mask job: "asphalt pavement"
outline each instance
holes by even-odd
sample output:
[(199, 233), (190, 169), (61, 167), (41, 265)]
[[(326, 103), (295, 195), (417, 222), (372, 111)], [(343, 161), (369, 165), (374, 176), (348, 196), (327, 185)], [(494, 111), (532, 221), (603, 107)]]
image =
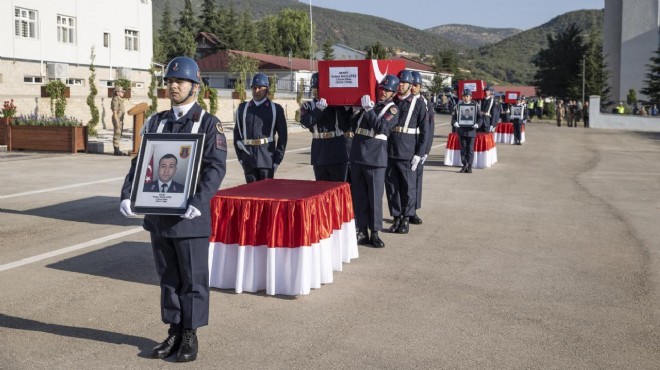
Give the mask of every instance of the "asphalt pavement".
[[(199, 330), (200, 353), (196, 362), (184, 364), (149, 358), (150, 349), (166, 337), (167, 327), (160, 322), (158, 284), (147, 232), (141, 230), (141, 219), (126, 219), (118, 212), (120, 187), (129, 167), (129, 158), (102, 154), (0, 153), (0, 369), (82, 369), (151, 368), (308, 369), (331, 368), (380, 369), (657, 369), (660, 363), (660, 242), (660, 133), (558, 127), (547, 123), (528, 123), (523, 146), (497, 144), (498, 162), (492, 167), (461, 175), (456, 167), (442, 166), (449, 118), (439, 114), (434, 147), (424, 169), (423, 225), (411, 225), (410, 235), (383, 234), (384, 250), (360, 246), (360, 256), (334, 275), (334, 282), (303, 296), (290, 297), (212, 289), (210, 325)], [(309, 160), (310, 134), (301, 130), (292, 133), (284, 161), (275, 176), (279, 178), (314, 179)], [(232, 149), (222, 189), (245, 183)], [(384, 199), (387, 228), (391, 222)]]

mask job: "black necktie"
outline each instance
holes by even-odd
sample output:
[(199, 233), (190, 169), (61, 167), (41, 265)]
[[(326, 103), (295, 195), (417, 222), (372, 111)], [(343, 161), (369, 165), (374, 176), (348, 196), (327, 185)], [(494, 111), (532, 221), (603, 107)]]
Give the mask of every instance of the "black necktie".
[(167, 188), (167, 184), (162, 184), (161, 186), (163, 194), (164, 193), (165, 193)]

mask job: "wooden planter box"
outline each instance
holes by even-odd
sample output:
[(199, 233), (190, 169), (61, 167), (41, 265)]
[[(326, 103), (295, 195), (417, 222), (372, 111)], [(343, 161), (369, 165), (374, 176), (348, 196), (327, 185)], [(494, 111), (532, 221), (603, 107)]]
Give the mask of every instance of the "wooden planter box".
[(28, 126), (6, 125), (6, 143), (8, 151), (17, 150), (54, 151), (76, 153), (80, 151), (87, 152), (88, 137), (86, 127), (44, 126)]
[(4, 118), (0, 118), (0, 145), (7, 145), (7, 140), (6, 135), (7, 137), (8, 130), (7, 126), (12, 123), (11, 122), (11, 118), (6, 118), (2, 117)]
[[(46, 90), (45, 86), (41, 86), (41, 97), (46, 98), (50, 97)], [(64, 90), (64, 97), (66, 98), (70, 98), (70, 87), (66, 86)]]
[[(131, 97), (131, 89), (125, 89), (123, 98), (126, 99), (130, 99)], [(110, 87), (109, 89), (108, 87), (108, 97), (110, 98), (114, 97), (114, 87)]]

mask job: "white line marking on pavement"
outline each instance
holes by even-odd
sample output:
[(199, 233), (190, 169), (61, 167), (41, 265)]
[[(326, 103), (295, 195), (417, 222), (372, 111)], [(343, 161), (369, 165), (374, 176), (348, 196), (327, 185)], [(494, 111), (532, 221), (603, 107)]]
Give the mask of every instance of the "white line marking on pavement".
[(28, 192), (18, 193), (0, 196), (0, 199), (4, 199), (22, 196), (48, 192), (79, 187), (96, 184), (107, 182), (115, 181), (124, 179), (124, 177), (116, 177), (118, 178), (113, 178), (84, 183), (81, 183), (52, 188), (46, 189), (37, 190)]
[(61, 255), (67, 253), (86, 248), (130, 235), (145, 230), (141, 227), (129, 230), (113, 234), (68, 247), (27, 258), (14, 262), (2, 265), (0, 265), (0, 272), (33, 263), (49, 258)]

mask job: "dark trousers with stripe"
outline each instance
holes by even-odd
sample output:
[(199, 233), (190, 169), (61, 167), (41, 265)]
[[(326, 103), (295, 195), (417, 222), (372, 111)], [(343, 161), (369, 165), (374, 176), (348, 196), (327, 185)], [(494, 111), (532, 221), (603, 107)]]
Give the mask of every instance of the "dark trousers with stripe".
[(184, 329), (195, 329), (208, 324), (209, 308), (209, 274), (208, 263), (209, 237), (193, 238), (167, 238), (157, 236), (151, 232), (152, 248), (157, 272), (160, 280), (161, 294), (161, 311), (162, 321), (167, 324), (181, 324)]
[(399, 216), (409, 217), (415, 215), (416, 195), (416, 190), (417, 172), (411, 170), (411, 165), (409, 160), (402, 160), (389, 158), (385, 181), (385, 186), (390, 214), (392, 217), (401, 217)]
[(351, 163), (351, 189), (356, 225), (357, 228), (368, 228), (373, 231), (378, 231), (382, 230), (382, 221), (383, 217), (382, 202), (384, 191), (385, 173), (387, 168), (383, 167), (376, 167)]
[(274, 178), (274, 170), (267, 168), (259, 168), (243, 167), (246, 183), (251, 183), (251, 182), (263, 180), (269, 178), (271, 179)]
[(416, 196), (415, 209), (421, 209), (422, 195), (423, 173), (424, 168), (424, 164), (420, 163), (418, 166), (416, 173)]
[(313, 168), (316, 181), (328, 181), (345, 182), (347, 177), (347, 173), (348, 163), (343, 164), (323, 165), (314, 165)]
[(459, 136), (460, 147), (461, 153), (461, 161), (464, 166), (472, 166), (473, 162), (474, 152), (474, 147), (476, 138), (467, 136)]

